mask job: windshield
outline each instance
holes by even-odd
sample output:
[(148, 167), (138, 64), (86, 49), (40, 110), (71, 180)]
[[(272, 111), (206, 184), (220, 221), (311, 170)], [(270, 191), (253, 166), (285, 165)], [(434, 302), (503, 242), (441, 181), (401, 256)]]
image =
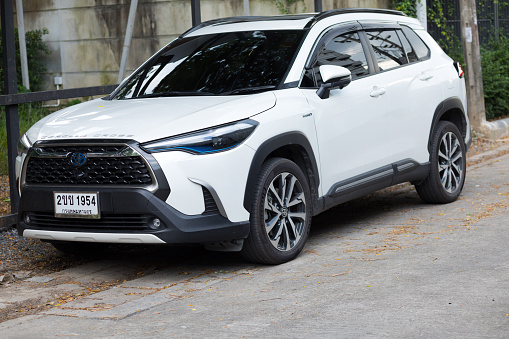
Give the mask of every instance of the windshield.
[(262, 31), (232, 32), (192, 37), (179, 38), (171, 43), (153, 57), (114, 93), (113, 99), (124, 99), (145, 97), (191, 95), (216, 95), (243, 94), (277, 88), (283, 79), (298, 48), (304, 32), (294, 30)]

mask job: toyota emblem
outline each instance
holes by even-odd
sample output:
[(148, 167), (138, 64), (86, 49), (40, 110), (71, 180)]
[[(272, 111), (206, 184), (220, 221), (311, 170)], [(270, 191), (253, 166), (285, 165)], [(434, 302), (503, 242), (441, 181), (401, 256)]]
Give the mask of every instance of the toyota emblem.
[(76, 153), (72, 153), (70, 157), (70, 163), (75, 166), (81, 166), (85, 164), (87, 159), (85, 155), (84, 154), (79, 152), (74, 152)]

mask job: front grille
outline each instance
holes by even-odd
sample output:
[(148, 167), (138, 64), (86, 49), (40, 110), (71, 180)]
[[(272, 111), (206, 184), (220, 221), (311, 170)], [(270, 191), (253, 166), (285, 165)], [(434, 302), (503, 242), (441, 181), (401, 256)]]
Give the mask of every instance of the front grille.
[(30, 220), (29, 226), (44, 229), (65, 229), (74, 228), (77, 230), (113, 231), (144, 231), (151, 230), (148, 224), (152, 217), (149, 215), (140, 215), (136, 214), (130, 215), (114, 215), (102, 214), (100, 219), (59, 218), (56, 218), (52, 213), (39, 212), (35, 213), (29, 213), (27, 214)]
[[(130, 156), (128, 157), (89, 157), (85, 165), (78, 167), (71, 165), (68, 158), (63, 158), (31, 157), (28, 163), (26, 173), (26, 184), (61, 184), (84, 185), (136, 185), (141, 186), (152, 184), (152, 178), (146, 165), (142, 158), (137, 156)], [(75, 147), (79, 153), (83, 147)], [(45, 149), (46, 153), (51, 150)], [(69, 151), (72, 147), (66, 148)]]

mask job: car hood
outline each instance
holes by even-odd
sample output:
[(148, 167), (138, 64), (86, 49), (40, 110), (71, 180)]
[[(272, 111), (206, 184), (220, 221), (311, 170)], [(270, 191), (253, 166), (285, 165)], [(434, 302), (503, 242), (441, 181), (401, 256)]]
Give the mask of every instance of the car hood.
[(33, 142), (40, 140), (86, 139), (132, 139), (142, 142), (153, 140), (219, 125), (248, 118), (274, 107), (276, 100), (275, 96), (271, 91), (257, 94), (236, 96), (214, 96), (172, 97), (120, 100), (105, 100), (99, 99), (73, 106), (54, 113), (37, 122), (27, 133), (28, 138)]

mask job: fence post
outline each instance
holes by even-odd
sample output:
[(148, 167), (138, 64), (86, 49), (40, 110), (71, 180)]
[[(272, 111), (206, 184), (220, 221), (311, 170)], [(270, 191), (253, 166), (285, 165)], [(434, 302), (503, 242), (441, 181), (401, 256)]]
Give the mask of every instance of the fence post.
[(192, 24), (193, 27), (201, 23), (201, 17), (200, 0), (191, 0)]
[(118, 83), (121, 83), (125, 76), (125, 74), (130, 48), (134, 26), (134, 24), (136, 13), (138, 2), (137, 0), (131, 0), (126, 30), (123, 49), (119, 70), (118, 79)]
[(314, 0), (314, 11), (317, 12), (322, 12), (323, 8), (322, 10), (322, 0)]
[[(1, 13), (2, 40), (3, 58), (4, 86), (5, 94), (17, 94), (16, 64), (15, 61), (15, 39), (13, 17), (13, 0), (2, 0), (0, 9)], [(9, 105), (5, 107), (6, 116), (6, 120), (8, 152), (8, 167), (10, 190), (10, 194), (11, 214), (17, 213), (19, 200), (16, 186), (15, 163), (17, 152), (16, 146), (19, 138), (19, 128), (18, 105)]]
[(498, 2), (494, 2), (494, 22), (495, 38), (498, 42), (499, 38), (499, 19), (498, 6)]

